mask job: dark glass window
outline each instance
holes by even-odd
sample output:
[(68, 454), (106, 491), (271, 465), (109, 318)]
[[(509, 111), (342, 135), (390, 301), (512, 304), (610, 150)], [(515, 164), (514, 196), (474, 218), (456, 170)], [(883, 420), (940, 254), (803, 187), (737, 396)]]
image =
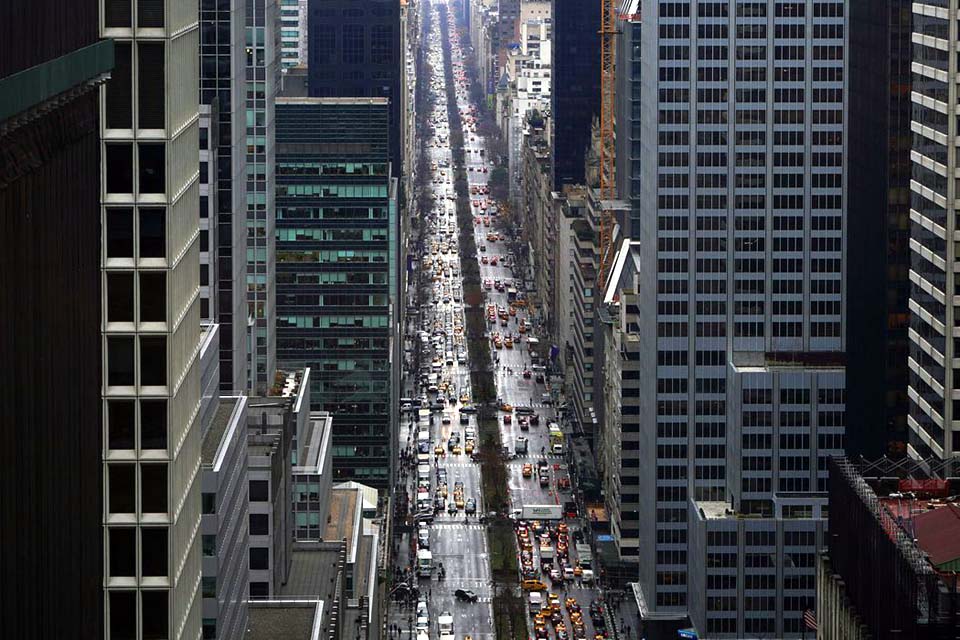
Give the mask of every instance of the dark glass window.
[(266, 547), (251, 547), (249, 551), (249, 570), (269, 570), (269, 549)]
[(211, 492), (204, 492), (201, 494), (202, 500), (202, 514), (211, 515), (216, 513), (216, 494)]
[(264, 598), (269, 597), (269, 582), (254, 581), (249, 584), (251, 598)]
[(104, 5), (104, 23), (106, 27), (130, 27), (132, 22), (131, 13), (131, 0), (105, 0)]
[(168, 576), (168, 528), (162, 528), (141, 528), (141, 550), (142, 576)]
[(117, 386), (133, 386), (134, 382), (134, 338), (130, 336), (111, 336), (107, 338), (108, 360), (108, 385)]
[(168, 509), (167, 486), (167, 466), (163, 464), (143, 464), (141, 468), (141, 507), (142, 513), (166, 513)]
[(249, 514), (249, 533), (252, 535), (269, 535), (269, 514)]
[(165, 336), (140, 336), (140, 384), (146, 386), (162, 386), (166, 384), (166, 370), (167, 360)]
[(121, 208), (117, 209), (108, 209), (106, 213), (107, 258), (130, 258), (134, 257), (133, 238), (133, 223), (132, 210), (128, 208)]
[(112, 193), (133, 193), (133, 162), (132, 143), (106, 143), (105, 148), (107, 175), (107, 192)]
[(165, 143), (140, 143), (139, 148), (139, 193), (165, 193)]
[(160, 258), (165, 257), (165, 210), (161, 208), (141, 208), (139, 212), (140, 224), (139, 234), (140, 242), (139, 258)]
[(107, 322), (133, 322), (134, 301), (133, 272), (112, 272), (107, 274)]
[(347, 24), (343, 26), (343, 49), (343, 64), (364, 64), (364, 26)]
[(168, 628), (168, 618), (169, 612), (168, 591), (162, 590), (160, 591), (145, 591), (141, 592), (143, 617), (142, 624), (142, 640), (165, 640), (169, 637)]
[(265, 502), (269, 500), (269, 492), (268, 488), (269, 484), (267, 480), (251, 480), (249, 483), (249, 502)]
[(136, 575), (136, 528), (125, 528), (109, 527), (109, 561), (110, 569), (108, 574), (112, 577), (132, 577)]
[(131, 400), (109, 400), (108, 405), (108, 448), (114, 450), (131, 450), (135, 448), (134, 432), (135, 414), (135, 402)]
[(155, 449), (159, 450), (166, 449), (168, 444), (167, 429), (167, 401), (160, 399), (152, 400), (141, 399), (140, 404), (140, 449)]
[[(165, 128), (164, 57), (164, 44), (160, 42), (138, 42), (138, 49), (139, 58), (138, 65), (138, 127), (142, 129), (161, 129)], [(161, 22), (162, 20), (162, 5), (161, 7)]]
[(164, 272), (140, 272), (140, 322), (165, 322), (166, 307), (165, 303), (166, 293), (165, 287), (166, 277)]
[(138, 0), (137, 8), (137, 21), (139, 27), (164, 27), (164, 5), (163, 0)]
[(130, 42), (115, 42), (114, 49), (115, 60), (110, 79), (106, 85), (105, 100), (105, 125), (109, 128), (132, 129), (132, 69), (131, 54), (132, 50)]
[(131, 464), (110, 464), (108, 468), (109, 496), (109, 513), (135, 513), (135, 466)]
[(109, 623), (111, 640), (136, 640), (136, 591), (109, 591), (109, 597), (110, 619)]

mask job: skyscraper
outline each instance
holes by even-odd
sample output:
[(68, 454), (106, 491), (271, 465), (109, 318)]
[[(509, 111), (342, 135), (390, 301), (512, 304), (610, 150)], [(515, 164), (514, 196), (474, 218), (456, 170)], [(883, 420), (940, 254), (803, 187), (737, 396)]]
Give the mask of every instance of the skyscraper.
[(247, 330), (250, 358), (248, 387), (255, 393), (266, 393), (276, 369), (275, 242), (274, 224), (275, 216), (275, 102), (279, 77), (280, 31), (279, 11), (276, 0), (246, 0), (246, 152), (246, 290), (249, 324)]
[(197, 414), (200, 398), (199, 216), (197, 62), (200, 34), (197, 2), (181, 0), (101, 0), (100, 36), (114, 39), (119, 64), (102, 97), (101, 225), (104, 241), (101, 265), (104, 289), (102, 401), (104, 409), (103, 540), (106, 594), (104, 612), (109, 637), (198, 638), (201, 632), (201, 612), (198, 586), (201, 573), (199, 476), (201, 437)]
[(845, 394), (845, 269), (846, 188), (845, 1), (835, 0), (654, 2), (642, 1), (641, 138), (641, 163), (640, 270), (640, 306), (641, 438), (636, 454), (642, 470), (640, 584), (651, 612), (687, 612), (699, 630), (710, 637), (799, 636), (803, 610), (814, 605), (815, 552), (821, 543), (826, 503), (827, 459), (843, 449)]
[(640, 0), (623, 0), (620, 4), (617, 20), (616, 57), (616, 86), (615, 93), (616, 107), (615, 172), (617, 197), (630, 203), (632, 208), (629, 225), (625, 234), (639, 236), (640, 194), (640, 132), (641, 40)]
[(600, 104), (600, 1), (553, 0), (552, 56), (553, 74), (551, 99), (553, 130), (552, 150), (553, 154), (554, 188), (560, 191), (562, 184), (582, 184), (585, 178), (584, 163), (587, 149), (590, 145), (592, 120), (599, 114)]
[(387, 97), (390, 101), (389, 139), (392, 176), (401, 176), (401, 121), (400, 110), (402, 99), (400, 92), (403, 56), (400, 47), (400, 0), (370, 0), (360, 3), (353, 0), (329, 0), (322, 2), (311, 2), (309, 6), (308, 50), (309, 90), (312, 97)]
[(911, 3), (907, 0), (853, 0), (847, 4), (850, 12), (849, 93), (851, 119), (847, 128), (849, 139), (849, 191), (856, 196), (849, 200), (848, 248), (848, 374), (858, 383), (849, 387), (847, 419), (847, 450), (851, 456), (862, 455), (873, 457), (899, 453), (907, 440), (909, 313), (910, 279), (910, 213), (911, 145), (914, 135), (911, 129)]
[(207, 136), (207, 146), (215, 140), (216, 169), (215, 176), (208, 176), (209, 188), (215, 190), (213, 205), (201, 195), (200, 204), (217, 217), (210, 228), (216, 228), (217, 234), (207, 240), (216, 244), (216, 269), (209, 272), (217, 278), (215, 284), (217, 309), (211, 312), (211, 317), (217, 317), (220, 325), (220, 389), (226, 396), (246, 390), (248, 383), (248, 311), (246, 295), (247, 277), (246, 237), (247, 175), (245, 146), (246, 136), (245, 102), (247, 90), (245, 80), (246, 0), (200, 0), (200, 102), (218, 110), (209, 117), (217, 122), (216, 136)]
[(335, 480), (356, 480), (381, 488), (389, 487), (397, 435), (398, 348), (397, 269), (398, 256), (396, 179), (390, 175), (388, 134), (389, 104), (385, 98), (280, 98), (277, 102), (277, 313), (278, 359), (283, 367), (311, 368), (311, 405), (333, 415), (333, 470)]
[(5, 3), (0, 10), (0, 224), (0, 359), (4, 364), (0, 418), (0, 525), (3, 541), (0, 577), (4, 586), (0, 609), (4, 636), (99, 640), (103, 637), (102, 454), (104, 442), (100, 393), (101, 371), (101, 238), (99, 201), (100, 125), (98, 86), (113, 73), (115, 77), (130, 73), (129, 47), (121, 49), (114, 69), (114, 43), (98, 39), (98, 3), (78, 3), (67, 7), (55, 0), (26, 3)]
[(954, 140), (958, 133), (956, 118), (952, 117), (951, 107), (957, 104), (956, 93), (951, 101), (949, 74), (957, 72), (956, 56), (949, 53), (956, 48), (956, 40), (951, 40), (949, 20), (944, 11), (947, 3), (931, 0), (913, 6), (913, 82), (911, 130), (915, 133), (912, 150), (910, 253), (909, 416), (909, 453), (915, 457), (949, 457), (960, 452), (960, 430), (955, 430), (955, 420), (960, 419), (960, 400), (955, 399), (954, 390), (960, 382), (953, 377), (959, 373), (952, 365), (954, 357), (960, 357), (957, 340), (952, 333), (956, 312), (952, 296), (956, 293), (958, 284), (954, 269), (958, 256), (953, 238), (957, 225), (953, 174), (958, 166)]

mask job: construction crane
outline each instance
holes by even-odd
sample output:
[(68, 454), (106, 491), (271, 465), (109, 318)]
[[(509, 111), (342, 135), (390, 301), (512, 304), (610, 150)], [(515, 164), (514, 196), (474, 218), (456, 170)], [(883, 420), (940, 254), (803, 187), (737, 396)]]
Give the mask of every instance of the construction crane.
[[(601, 99), (600, 122), (599, 167), (599, 190), (601, 200), (608, 200), (616, 198), (615, 169), (615, 93), (616, 79), (615, 75), (616, 21), (616, 0), (593, 0), (601, 3), (601, 27), (599, 33), (601, 41)], [(598, 285), (601, 292), (605, 289), (614, 257), (613, 234), (616, 223), (614, 215), (606, 210), (601, 211), (599, 242), (600, 263), (598, 274)]]

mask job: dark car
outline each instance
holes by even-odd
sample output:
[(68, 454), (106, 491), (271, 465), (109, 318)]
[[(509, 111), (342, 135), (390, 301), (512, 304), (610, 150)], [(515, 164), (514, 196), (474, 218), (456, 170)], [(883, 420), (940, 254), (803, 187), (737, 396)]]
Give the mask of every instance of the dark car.
[(459, 589), (455, 589), (455, 595), (456, 599), (463, 602), (467, 602), (474, 603), (478, 601), (478, 595), (471, 590)]

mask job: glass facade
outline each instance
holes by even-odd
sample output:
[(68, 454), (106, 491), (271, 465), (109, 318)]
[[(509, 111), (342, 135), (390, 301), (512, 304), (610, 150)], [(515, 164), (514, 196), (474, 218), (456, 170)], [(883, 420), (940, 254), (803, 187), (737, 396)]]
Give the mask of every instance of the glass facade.
[[(391, 416), (394, 380), (392, 351), (395, 344), (395, 316), (397, 253), (395, 186), (388, 169), (388, 103), (381, 99), (280, 98), (277, 105), (276, 242), (277, 268), (277, 357), (284, 367), (311, 367), (311, 401), (314, 409), (329, 411), (334, 417), (334, 477), (337, 481), (354, 479), (379, 487), (388, 484), (394, 426)], [(308, 513), (298, 514), (297, 527), (311, 527)]]
[(247, 261), (246, 292), (250, 358), (248, 370), (248, 387), (256, 393), (265, 393), (271, 383), (276, 366), (275, 314), (274, 231), (275, 99), (278, 88), (280, 37), (280, 23), (276, 0), (246, 0), (247, 6), (245, 39), (246, 65), (246, 257)]
[(592, 119), (600, 113), (600, 42), (598, 33), (600, 28), (600, 2), (577, 0), (553, 0), (552, 11), (553, 20), (552, 39), (553, 73), (552, 92), (553, 138), (551, 146), (553, 152), (554, 188), (559, 191), (562, 184), (583, 184), (585, 172), (584, 161), (590, 141)]

